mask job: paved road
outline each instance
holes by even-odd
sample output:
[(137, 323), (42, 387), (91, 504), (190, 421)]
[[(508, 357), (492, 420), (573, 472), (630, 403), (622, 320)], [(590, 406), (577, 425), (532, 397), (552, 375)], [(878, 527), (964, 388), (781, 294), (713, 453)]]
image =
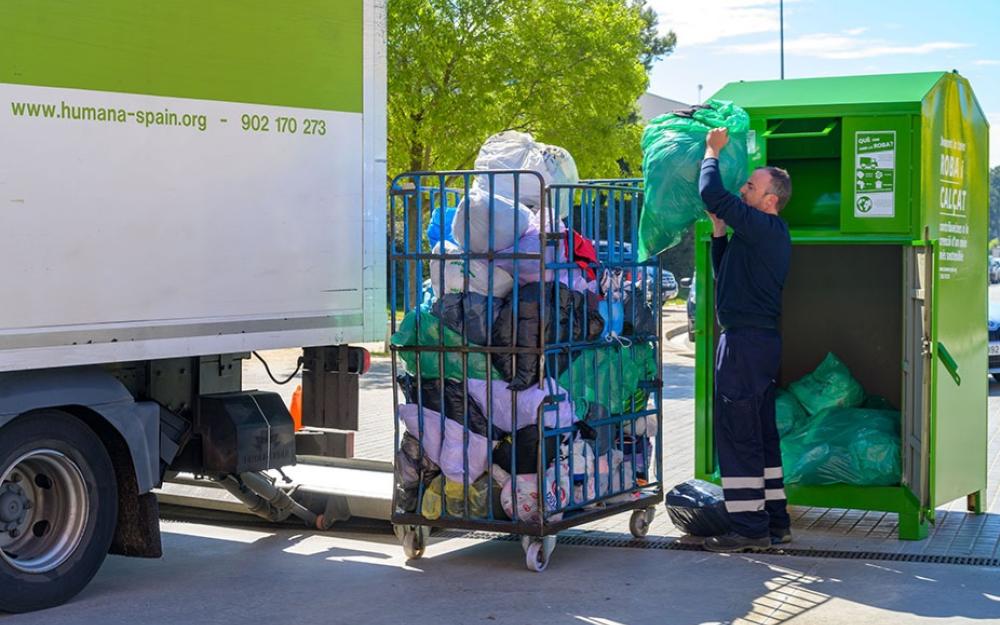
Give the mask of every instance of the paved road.
[(549, 569), (540, 575), (525, 570), (517, 543), (455, 539), (432, 543), (424, 560), (406, 563), (396, 542), (389, 536), (323, 535), (307, 532), (220, 528), (196, 524), (163, 523), (167, 554), (161, 562), (111, 558), (89, 588), (71, 604), (42, 613), (0, 618), (0, 623), (15, 625), (39, 624), (172, 625), (179, 623), (241, 624), (262, 622), (343, 624), (438, 625), (481, 623), (549, 625), (617, 625), (725, 623), (783, 624), (863, 623), (1000, 622), (1000, 570), (944, 565), (925, 565), (797, 558), (727, 556), (693, 552), (559, 546)]
[[(157, 562), (111, 557), (92, 584), (72, 604), (37, 614), (0, 617), (0, 624), (145, 624), (262, 622), (428, 624), (473, 623), (631, 625), (671, 623), (859, 623), (1000, 622), (1000, 570), (966, 566), (772, 556), (748, 557), (677, 551), (558, 546), (548, 571), (540, 575), (525, 571), (520, 547), (513, 542), (434, 538), (423, 560), (406, 563), (396, 540), (388, 535), (314, 532), (260, 527), (221, 527), (164, 520), (165, 557)], [(666, 353), (666, 438), (692, 441), (693, 365), (690, 355), (679, 349)], [(385, 446), (376, 433), (386, 427), (392, 380), (383, 363), (367, 381), (362, 426), (370, 425), (376, 439), (362, 448), (379, 455)], [(864, 539), (902, 545), (906, 553), (933, 546), (935, 541), (901, 544), (893, 538), (891, 522), (884, 525), (884, 536), (873, 536), (883, 525), (880, 520), (865, 530), (865, 519), (836, 511), (825, 532), (847, 536), (863, 527)], [(1000, 385), (991, 385), (991, 502), (996, 505), (1000, 450)], [(939, 517), (949, 550), (962, 538), (965, 519), (981, 519), (979, 537), (999, 519), (941, 510)], [(691, 472), (690, 443), (665, 457), (666, 482)], [(276, 372), (294, 369), (294, 355), (267, 354)], [(821, 523), (831, 512), (821, 510), (810, 521), (807, 508), (797, 522), (803, 536), (810, 532), (805, 523)], [(262, 367), (247, 363), (248, 385), (265, 386)], [(594, 530), (622, 531), (625, 521), (611, 519)], [(652, 532), (669, 533), (669, 521), (661, 516)], [(950, 519), (958, 519), (958, 528), (949, 530)]]

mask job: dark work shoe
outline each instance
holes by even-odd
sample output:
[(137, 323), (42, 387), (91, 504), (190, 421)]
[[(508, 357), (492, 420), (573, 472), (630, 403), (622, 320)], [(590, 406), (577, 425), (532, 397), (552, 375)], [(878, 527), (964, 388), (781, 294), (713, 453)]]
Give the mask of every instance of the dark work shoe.
[(767, 550), (771, 545), (771, 539), (768, 537), (754, 538), (749, 538), (733, 532), (729, 532), (723, 535), (706, 538), (703, 544), (704, 549), (711, 552), (724, 553), (753, 552)]
[(792, 542), (792, 534), (790, 528), (772, 528), (770, 531), (770, 540), (772, 545), (788, 544)]

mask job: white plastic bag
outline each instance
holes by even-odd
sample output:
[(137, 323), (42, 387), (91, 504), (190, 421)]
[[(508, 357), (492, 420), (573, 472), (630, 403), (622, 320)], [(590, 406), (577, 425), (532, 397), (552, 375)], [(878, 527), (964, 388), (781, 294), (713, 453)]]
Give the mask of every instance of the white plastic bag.
[[(538, 142), (529, 134), (515, 131), (505, 131), (492, 136), (483, 144), (475, 162), (475, 170), (527, 170), (534, 171), (541, 175), (543, 185), (548, 186), (554, 184), (575, 184), (580, 181), (575, 161), (569, 152), (563, 148)], [(529, 174), (500, 174), (493, 176), (479, 176), (474, 183), (488, 193), (491, 177), (494, 193), (513, 199), (515, 195), (515, 178), (518, 179), (517, 199), (520, 203), (537, 210), (541, 203), (542, 190), (537, 177)], [(559, 220), (568, 213), (572, 197), (570, 190), (561, 190), (556, 201), (559, 206)]]
[[(521, 237), (531, 224), (532, 211), (522, 205), (517, 205), (510, 199), (497, 193), (491, 198), (489, 192), (474, 185), (459, 203), (452, 226), (452, 234), (455, 241), (462, 247), (471, 252), (482, 253), (490, 251), (490, 216), (492, 210), (493, 220), (493, 251), (499, 251), (510, 247)], [(469, 220), (468, 229), (469, 241), (466, 240), (466, 214)]]
[[(439, 300), (444, 294), (458, 294), (465, 293), (465, 262), (461, 259), (456, 258), (443, 260), (429, 260), (430, 277), (435, 295)], [(489, 296), (489, 262), (481, 259), (471, 259), (469, 263), (469, 292)], [(513, 288), (513, 277), (494, 263), (493, 272), (493, 293), (496, 298), (505, 298)], [(461, 248), (445, 241), (445, 254), (462, 254)], [(441, 244), (439, 243), (431, 250), (435, 254), (441, 254)], [(442, 287), (441, 280), (441, 262), (444, 262), (444, 282)]]

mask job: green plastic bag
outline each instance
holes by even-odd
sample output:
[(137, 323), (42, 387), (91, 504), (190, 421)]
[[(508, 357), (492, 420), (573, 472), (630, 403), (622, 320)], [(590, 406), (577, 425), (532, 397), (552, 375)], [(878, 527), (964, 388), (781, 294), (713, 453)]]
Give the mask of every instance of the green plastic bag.
[[(405, 316), (398, 329), (390, 338), (391, 345), (402, 346), (436, 346), (440, 344), (440, 331), (444, 331), (443, 337), (445, 346), (457, 347), (463, 345), (463, 337), (443, 324), (439, 319), (430, 313), (411, 311)], [(435, 379), (441, 377), (438, 352), (420, 352), (420, 374), (423, 379)], [(468, 358), (468, 378), (486, 379), (489, 362), (488, 355), (481, 353), (469, 353)], [(464, 380), (462, 361), (462, 354), (457, 352), (444, 353), (444, 377), (455, 380)], [(416, 367), (418, 352), (401, 350), (397, 352), (411, 375), (417, 376)], [(493, 369), (492, 377), (497, 380), (502, 379), (498, 371)], [(419, 317), (419, 337), (417, 330)]]
[(810, 415), (815, 415), (826, 408), (841, 407), (852, 408), (860, 406), (865, 398), (864, 388), (851, 375), (846, 365), (832, 353), (828, 354), (816, 369), (799, 380), (790, 384), (788, 390), (795, 396)]
[(558, 379), (558, 385), (569, 392), (577, 416), (582, 419), (587, 415), (591, 404), (599, 404), (608, 410), (609, 415), (622, 415), (644, 409), (648, 398), (648, 390), (639, 388), (640, 382), (657, 378), (657, 367), (654, 347), (647, 343), (640, 343), (625, 347), (616, 344), (605, 348), (589, 349), (580, 353)]
[(704, 156), (707, 133), (712, 128), (725, 127), (729, 129), (730, 142), (719, 156), (724, 186), (736, 194), (747, 178), (747, 135), (749, 128), (749, 117), (745, 111), (729, 102), (710, 100), (688, 117), (682, 112), (667, 113), (652, 120), (645, 129), (642, 138), (644, 189), (644, 204), (639, 227), (639, 258), (641, 262), (679, 243), (685, 230), (704, 215), (705, 206), (700, 197), (698, 186), (701, 162)]
[(776, 417), (777, 427), (780, 437), (795, 431), (797, 427), (804, 423), (808, 417), (806, 410), (794, 395), (783, 389), (778, 389), (775, 397)]
[(899, 411), (858, 408), (829, 408), (816, 415), (797, 431), (781, 440), (785, 484), (820, 485), (841, 483), (862, 486), (899, 484), (901, 479), (900, 417)]

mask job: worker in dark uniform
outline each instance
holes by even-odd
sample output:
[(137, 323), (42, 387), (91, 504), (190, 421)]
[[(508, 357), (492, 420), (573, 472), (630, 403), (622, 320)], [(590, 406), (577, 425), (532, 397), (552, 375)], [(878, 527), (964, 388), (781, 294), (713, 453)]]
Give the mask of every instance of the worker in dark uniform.
[[(719, 154), (729, 141), (727, 129), (718, 128), (710, 131), (700, 177), (700, 193), (713, 224), (712, 259), (717, 282), (717, 316), (722, 330), (716, 356), (714, 431), (726, 506), (733, 530), (727, 534), (706, 539), (705, 549), (717, 552), (755, 551), (791, 541), (790, 520), (786, 507), (778, 432), (775, 413), (775, 390), (781, 356), (780, 318), (783, 286), (789, 269), (791, 245), (788, 227), (779, 215), (791, 196), (791, 182), (787, 171), (774, 167), (758, 168), (740, 190), (740, 198), (725, 190), (719, 170)], [(734, 230), (731, 239), (727, 234), (727, 226)]]

